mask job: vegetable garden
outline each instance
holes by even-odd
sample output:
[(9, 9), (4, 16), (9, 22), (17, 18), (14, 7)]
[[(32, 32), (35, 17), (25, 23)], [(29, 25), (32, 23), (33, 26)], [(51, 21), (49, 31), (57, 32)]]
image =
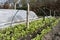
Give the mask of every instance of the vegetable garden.
[[(0, 23), (1, 27), (0, 25), (0, 40), (42, 40), (42, 38), (43, 38), (45, 34), (49, 33), (53, 28), (54, 27), (60, 22), (60, 18), (58, 17), (59, 18), (55, 17), (60, 15), (59, 13), (60, 13), (59, 9), (60, 11), (59, 7), (60, 9), (59, 5), (60, 5), (58, 1), (60, 0), (55, 1), (57, 0), (53, 1), (45, 1), (47, 2), (43, 1), (39, 2), (41, 0), (36, 1), (38, 0), (33, 1), (35, 0), (31, 1), (33, 0), (29, 1), (31, 0), (26, 0), (26, 2), (23, 0), (24, 1), (18, 0), (16, 0), (10, 3), (8, 0), (3, 6), (0, 7), (1, 8), (6, 8), (4, 9), (0, 9), (0, 14), (1, 12), (0, 17), (1, 17), (0, 20), (1, 20)], [(5, 25), (9, 26), (5, 28), (5, 26)], [(15, 10), (10, 10), (14, 8)], [(5, 9), (10, 8), (7, 10)], [(17, 8), (19, 10), (16, 10)], [(2, 27), (3, 25), (4, 27)], [(33, 11), (35, 12), (32, 12)]]
[(30, 25), (29, 26), (29, 30), (26, 26), (26, 24), (19, 24), (12, 27), (10, 27), (3, 29), (0, 30), (0, 40), (41, 40), (43, 36), (49, 32), (53, 27), (57, 25), (57, 24), (60, 20), (59, 18), (57, 19), (54, 17), (50, 17), (52, 18), (45, 18), (45, 21), (43, 21), (43, 18), (38, 20), (33, 21), (29, 23)]

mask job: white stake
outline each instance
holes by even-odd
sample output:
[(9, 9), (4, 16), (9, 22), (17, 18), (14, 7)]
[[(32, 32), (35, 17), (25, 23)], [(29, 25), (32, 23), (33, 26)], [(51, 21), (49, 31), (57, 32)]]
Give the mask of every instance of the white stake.
[(55, 16), (55, 10), (54, 12), (54, 18)]
[(29, 27), (29, 3), (27, 3), (28, 8), (27, 11), (27, 19), (26, 17), (27, 21), (26, 19), (26, 25), (28, 29)]
[(16, 2), (15, 4), (15, 11), (16, 9)]

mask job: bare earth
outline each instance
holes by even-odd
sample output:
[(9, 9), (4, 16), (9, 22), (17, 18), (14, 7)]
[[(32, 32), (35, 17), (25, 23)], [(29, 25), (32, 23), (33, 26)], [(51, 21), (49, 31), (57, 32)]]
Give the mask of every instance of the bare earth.
[(42, 40), (60, 40), (60, 22), (57, 24), (58, 25), (53, 28), (52, 29), (52, 30), (43, 37)]

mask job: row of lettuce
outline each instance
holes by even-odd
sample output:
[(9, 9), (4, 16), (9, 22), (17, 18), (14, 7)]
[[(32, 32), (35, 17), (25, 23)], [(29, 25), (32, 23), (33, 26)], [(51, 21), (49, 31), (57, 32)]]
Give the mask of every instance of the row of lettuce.
[[(29, 29), (26, 27), (26, 24), (19, 24), (12, 27), (10, 27), (3, 29), (0, 30), (0, 40), (17, 40), (21, 37), (23, 37), (30, 33), (32, 33), (38, 29), (39, 28), (43, 27), (45, 24), (45, 23), (48, 24), (52, 21), (57, 20), (55, 21), (57, 22), (52, 23), (51, 27), (56, 25), (58, 21), (58, 19), (56, 20), (56, 18), (52, 17), (50, 18), (45, 18), (45, 20), (44, 22), (42, 17), (42, 19), (30, 22)], [(49, 28), (45, 29), (41, 32), (43, 34), (39, 35), (36, 35), (38, 36), (31, 40), (36, 40), (34, 39), (39, 40), (41, 40), (39, 39), (43, 36), (41, 35), (44, 35), (47, 31), (48, 30), (49, 32), (50, 28)]]
[(49, 26), (51, 27), (47, 27), (47, 28), (42, 30), (40, 36), (38, 33), (36, 37), (31, 40), (43, 40), (44, 35), (48, 33), (50, 30), (51, 32), (51, 29), (57, 25), (60, 20), (60, 17), (57, 21), (56, 19), (55, 22), (54, 22)]

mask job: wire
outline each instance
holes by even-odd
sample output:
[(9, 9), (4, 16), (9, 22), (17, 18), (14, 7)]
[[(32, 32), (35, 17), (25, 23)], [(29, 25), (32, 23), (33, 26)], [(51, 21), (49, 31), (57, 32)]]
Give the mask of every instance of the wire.
[(19, 11), (18, 9), (12, 18), (10, 26), (12, 27), (13, 21), (16, 15)]

